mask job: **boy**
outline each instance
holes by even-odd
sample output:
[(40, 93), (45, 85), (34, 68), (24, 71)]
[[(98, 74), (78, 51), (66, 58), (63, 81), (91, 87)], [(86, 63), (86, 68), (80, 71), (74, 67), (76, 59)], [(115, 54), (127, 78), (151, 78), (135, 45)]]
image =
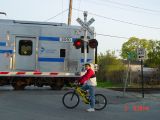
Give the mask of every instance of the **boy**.
[(89, 91), (90, 99), (90, 108), (85, 111), (89, 112), (94, 112), (95, 111), (94, 106), (95, 108), (95, 87), (97, 84), (96, 80), (96, 76), (94, 72), (91, 68), (91, 65), (88, 63), (86, 63), (85, 66), (85, 70), (87, 70), (87, 71), (79, 80), (80, 84), (83, 84), (82, 89), (84, 90), (88, 90)]

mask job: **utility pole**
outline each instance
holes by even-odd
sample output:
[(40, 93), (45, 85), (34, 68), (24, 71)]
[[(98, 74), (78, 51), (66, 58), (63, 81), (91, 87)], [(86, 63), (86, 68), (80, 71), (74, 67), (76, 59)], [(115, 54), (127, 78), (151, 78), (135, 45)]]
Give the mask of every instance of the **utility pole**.
[(70, 0), (69, 7), (68, 20), (68, 25), (71, 25), (71, 21), (72, 13), (72, 2), (73, 4), (72, 0)]

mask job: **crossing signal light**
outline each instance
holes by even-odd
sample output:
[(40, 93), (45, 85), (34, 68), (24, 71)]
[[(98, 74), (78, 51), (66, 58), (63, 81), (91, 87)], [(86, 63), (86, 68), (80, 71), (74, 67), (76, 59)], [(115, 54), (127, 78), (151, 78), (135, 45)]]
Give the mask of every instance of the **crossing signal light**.
[(76, 39), (78, 40), (75, 40), (73, 45), (74, 45), (76, 49), (77, 49), (81, 48), (84, 44), (84, 41), (80, 39)]
[(93, 39), (89, 40), (88, 46), (89, 44), (90, 48), (96, 48), (98, 45), (98, 41), (96, 39)]

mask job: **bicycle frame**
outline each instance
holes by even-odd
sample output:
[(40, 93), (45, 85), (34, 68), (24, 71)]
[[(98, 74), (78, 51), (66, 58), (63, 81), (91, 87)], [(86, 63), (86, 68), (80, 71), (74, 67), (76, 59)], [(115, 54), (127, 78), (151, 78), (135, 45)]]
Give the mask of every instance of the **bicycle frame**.
[[(90, 102), (88, 98), (87, 100), (87, 92), (81, 89), (82, 88), (77, 85), (73, 86), (76, 87), (74, 89), (74, 93), (76, 93), (81, 97), (83, 102), (87, 104), (91, 103)], [(73, 96), (72, 95), (72, 97), (73, 97)]]

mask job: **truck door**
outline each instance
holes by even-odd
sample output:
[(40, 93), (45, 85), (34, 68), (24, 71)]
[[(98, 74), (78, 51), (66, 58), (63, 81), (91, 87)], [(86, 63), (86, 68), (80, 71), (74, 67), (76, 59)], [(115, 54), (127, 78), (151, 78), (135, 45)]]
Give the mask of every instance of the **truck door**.
[(36, 38), (24, 37), (16, 37), (16, 47), (15, 51), (16, 49), (15, 56), (15, 69), (22, 70), (35, 70), (36, 66)]

